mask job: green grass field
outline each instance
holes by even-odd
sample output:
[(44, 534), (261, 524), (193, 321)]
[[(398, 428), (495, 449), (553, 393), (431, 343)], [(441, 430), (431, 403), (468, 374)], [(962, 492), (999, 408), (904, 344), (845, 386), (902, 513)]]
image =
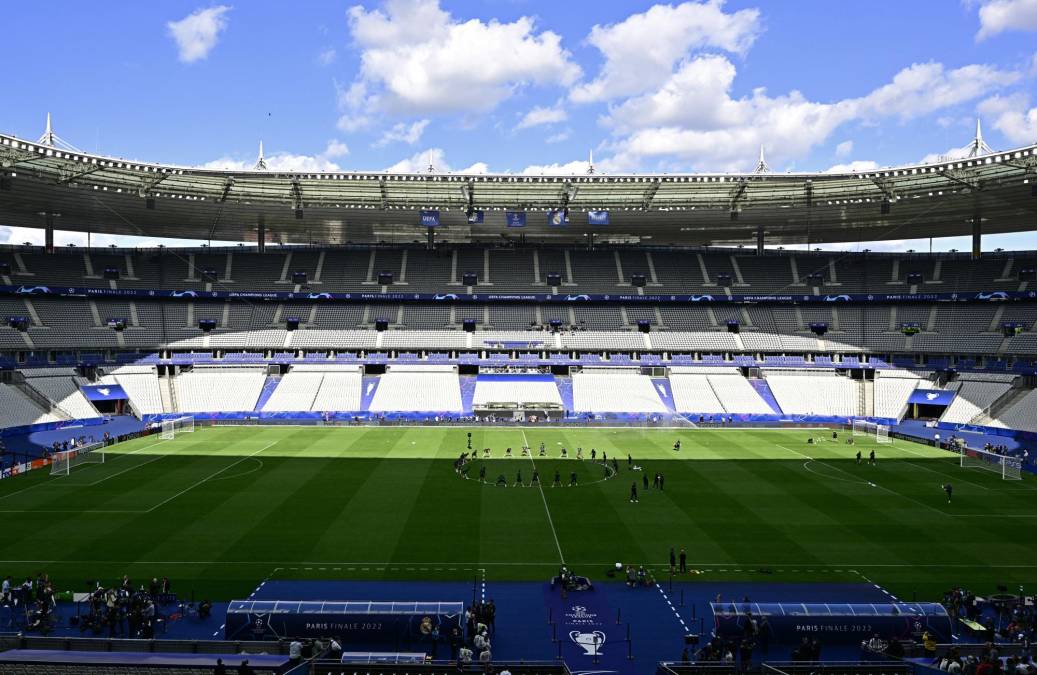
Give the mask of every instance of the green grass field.
[[(0, 512), (4, 513), (0, 552), (0, 573), (19, 576), (46, 570), (62, 590), (82, 590), (89, 580), (170, 576), (176, 590), (225, 599), (248, 594), (263, 578), (472, 578), (478, 574), (499, 580), (546, 579), (562, 561), (595, 578), (616, 561), (651, 564), (664, 576), (670, 546), (686, 546), (695, 580), (840, 581), (872, 580), (903, 596), (936, 599), (945, 588), (964, 583), (978, 592), (992, 591), (997, 584), (1037, 586), (1037, 480), (1004, 481), (991, 472), (960, 469), (955, 455), (904, 441), (882, 446), (869, 439), (849, 447), (843, 441), (806, 445), (806, 437), (830, 432), (795, 430), (714, 430), (411, 428), (287, 428), (220, 427), (202, 429), (167, 442), (152, 436), (109, 449), (105, 463), (75, 467), (69, 476), (51, 477), (45, 470), (0, 482)], [(492, 447), (488, 479), (503, 473), (511, 484), (520, 470), (528, 483), (536, 466), (543, 486), (503, 488), (461, 478), (452, 469), (471, 429), (475, 448)], [(607, 480), (601, 466), (557, 458), (563, 443), (573, 456), (576, 446), (621, 458), (619, 474)], [(641, 490), (638, 505), (627, 502), (631, 482), (642, 478), (625, 465), (627, 452), (648, 472), (665, 474), (665, 491)], [(580, 487), (551, 487), (556, 467), (567, 484), (569, 471), (580, 471)], [(533, 458), (502, 459), (506, 445), (518, 450), (525, 442), (534, 448)], [(875, 447), (879, 465), (858, 467), (852, 455)], [(940, 485), (952, 482), (955, 501), (949, 505)], [(536, 457), (541, 441), (547, 445), (549, 458)], [(680, 454), (671, 449), (676, 437), (683, 441)]]

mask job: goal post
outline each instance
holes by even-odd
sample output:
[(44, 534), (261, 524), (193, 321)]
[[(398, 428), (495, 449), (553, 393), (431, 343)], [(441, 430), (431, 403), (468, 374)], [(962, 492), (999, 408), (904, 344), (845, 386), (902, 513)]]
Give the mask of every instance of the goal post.
[(1021, 458), (1003, 455), (982, 450), (972, 449), (962, 446), (960, 454), (960, 467), (967, 469), (981, 469), (1000, 474), (1003, 480), (1022, 480), (1022, 462)]
[(879, 424), (865, 420), (855, 418), (852, 422), (852, 436), (865, 436), (874, 437), (877, 443), (884, 444), (892, 443), (892, 438), (889, 433), (890, 429), (888, 425)]
[(189, 416), (185, 416), (179, 418), (162, 420), (161, 437), (164, 440), (173, 440), (177, 434), (193, 432), (195, 429), (194, 418)]
[(104, 443), (95, 443), (57, 453), (51, 456), (50, 475), (55, 476), (69, 475), (72, 469), (83, 464), (97, 464), (105, 462)]

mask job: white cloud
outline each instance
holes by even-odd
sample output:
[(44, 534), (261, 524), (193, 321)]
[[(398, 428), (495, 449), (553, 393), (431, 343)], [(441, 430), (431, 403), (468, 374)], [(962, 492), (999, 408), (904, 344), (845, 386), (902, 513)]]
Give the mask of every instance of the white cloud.
[(410, 124), (402, 123), (397, 123), (383, 133), (380, 139), (375, 143), (375, 147), (379, 147), (396, 142), (403, 142), (407, 144), (412, 145), (418, 142), (430, 121), (427, 119), (423, 119)]
[(219, 34), (225, 30), (228, 22), (227, 15), (231, 8), (225, 4), (204, 9), (199, 9), (181, 20), (168, 22), (167, 27), (178, 48), (179, 58), (182, 62), (189, 63), (205, 59), (217, 43)]
[(318, 65), (327, 66), (335, 62), (337, 55), (337, 51), (333, 48), (329, 48), (324, 50), (323, 50), (318, 54), (317, 59)]
[(515, 128), (519, 130), (537, 126), (553, 124), (564, 121), (569, 118), (565, 109), (557, 105), (552, 107), (547, 107), (537, 106), (528, 111), (522, 118)]
[(545, 139), (545, 143), (552, 144), (563, 142), (569, 139), (571, 135), (571, 129), (566, 129), (562, 131), (549, 136)]
[(326, 157), (333, 158), (346, 156), (350, 153), (348, 146), (343, 142), (336, 140), (330, 140), (323, 154)]
[(951, 160), (967, 157), (969, 150), (968, 146), (951, 148), (942, 153), (929, 153), (920, 159), (918, 163), (925, 164), (932, 164), (945, 162)]
[(1011, 142), (1017, 145), (1026, 145), (1037, 143), (1037, 107), (1029, 107), (1029, 97), (1023, 93), (1018, 93), (1013, 95), (992, 97), (980, 103), (979, 110), (982, 115), (993, 118), (993, 127), (999, 131)]
[(847, 163), (839, 164), (832, 166), (824, 171), (827, 173), (862, 173), (876, 170), (880, 167), (877, 162), (870, 160), (856, 160)]
[(427, 173), (430, 164), (437, 173), (485, 174), (489, 172), (488, 165), (483, 162), (477, 162), (456, 172), (448, 162), (444, 150), (440, 148), (428, 148), (403, 159), (383, 170), (390, 173)]
[(1019, 80), (1019, 73), (982, 65), (970, 65), (948, 71), (939, 63), (916, 64), (899, 71), (889, 83), (860, 97), (827, 102), (810, 101), (797, 91), (774, 97), (761, 87), (738, 99), (731, 96), (737, 68), (724, 56), (706, 55), (681, 62), (667, 81), (658, 89), (611, 107), (602, 122), (613, 130), (614, 140), (610, 143), (615, 167), (631, 170), (641, 168), (645, 159), (679, 158), (700, 168), (734, 170), (750, 169), (760, 145), (766, 145), (772, 165), (804, 155), (828, 139), (835, 130), (851, 121), (869, 121), (891, 117), (905, 121), (976, 98)]
[(358, 4), (348, 11), (349, 27), (354, 42), (361, 49), (359, 75), (348, 96), (340, 99), (347, 120), (339, 125), (354, 126), (355, 116), (368, 117), (379, 111), (400, 114), (422, 114), (448, 112), (481, 112), (491, 110), (526, 85), (570, 85), (579, 78), (581, 70), (561, 44), (560, 36), (550, 31), (537, 32), (532, 18), (522, 17), (510, 23), (475, 19), (457, 20), (440, 8), (438, 0), (386, 0), (385, 9), (368, 10)]
[(761, 29), (758, 9), (747, 9), (725, 14), (722, 0), (711, 0), (703, 3), (687, 2), (677, 5), (655, 5), (644, 13), (632, 15), (620, 23), (605, 26), (595, 25), (587, 41), (602, 53), (605, 63), (595, 79), (574, 89), (570, 97), (577, 102), (601, 101), (645, 92), (664, 83), (670, 75), (676, 63), (698, 49), (713, 48), (742, 54), (751, 46)]
[[(286, 152), (278, 152), (266, 156), (265, 160), (269, 170), (274, 171), (315, 172), (337, 172), (343, 169), (332, 159), (343, 157), (349, 154), (349, 148), (345, 143), (335, 140), (330, 140), (324, 151), (316, 155), (293, 154)], [(252, 170), (256, 163), (255, 159), (239, 159), (226, 156), (204, 163), (199, 168), (220, 170), (243, 171)]]
[(835, 153), (837, 157), (846, 157), (853, 153), (854, 143), (851, 139), (840, 143), (836, 147)]
[(967, 65), (947, 72), (942, 64), (930, 62), (922, 64), (914, 64), (898, 72), (890, 83), (873, 91), (860, 100), (862, 115), (868, 117), (882, 117), (895, 116), (904, 120), (913, 118), (976, 98), (998, 88), (1017, 82), (1021, 76), (1017, 71), (1000, 70), (992, 66), (980, 64)]
[(980, 28), (975, 38), (980, 41), (1006, 31), (1037, 31), (1037, 0), (989, 0), (981, 5), (979, 12)]
[(523, 175), (583, 175), (587, 174), (589, 166), (589, 162), (585, 160), (578, 160), (565, 163), (557, 163), (541, 165), (531, 165), (524, 168), (521, 173)]

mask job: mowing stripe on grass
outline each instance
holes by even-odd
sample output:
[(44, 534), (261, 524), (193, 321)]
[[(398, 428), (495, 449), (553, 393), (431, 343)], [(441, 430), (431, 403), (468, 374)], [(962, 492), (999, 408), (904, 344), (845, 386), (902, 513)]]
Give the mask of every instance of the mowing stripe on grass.
[(199, 486), (218, 476), (229, 469), (248, 459), (250, 459), (280, 442), (281, 441), (273, 441), (262, 448), (247, 456), (243, 457), (202, 479), (181, 491), (162, 501), (142, 513), (150, 513)]
[[(565, 562), (564, 555), (562, 551), (553, 520), (548, 504), (546, 500), (546, 496), (542, 488), (542, 481), (538, 481), (538, 487), (543, 503), (547, 517), (559, 556), (560, 561), (564, 566)], [(522, 430), (523, 443), (524, 447), (530, 447), (524, 430)], [(531, 448), (529, 451), (529, 458), (533, 466), (534, 471), (536, 471), (536, 467)]]

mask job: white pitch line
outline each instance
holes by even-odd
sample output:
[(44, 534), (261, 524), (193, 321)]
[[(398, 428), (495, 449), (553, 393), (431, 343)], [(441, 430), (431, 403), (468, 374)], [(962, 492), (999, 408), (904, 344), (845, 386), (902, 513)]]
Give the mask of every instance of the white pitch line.
[[(542, 481), (538, 480), (537, 484), (542, 500), (559, 556), (560, 561), (564, 566), (565, 560), (560, 544), (543, 488), (542, 487)], [(536, 468), (532, 447), (529, 450), (529, 458), (533, 466), (534, 473)], [(524, 447), (530, 447), (524, 430), (522, 430), (523, 443)]]
[(257, 455), (280, 442), (279, 440), (270, 443), (262, 448), (249, 455), (245, 456), (215, 472), (157, 504), (146, 510), (145, 513), (150, 513), (188, 492), (244, 461)]
[[(885, 487), (873, 482), (861, 479), (861, 483), (866, 483), (886, 492), (901, 498), (946, 517), (957, 517), (959, 514), (952, 514), (919, 501), (894, 490)], [(828, 463), (823, 460), (818, 460), (786, 446), (778, 444), (778, 447), (785, 449), (807, 459), (835, 469), (851, 477), (856, 479), (856, 476), (842, 468)]]

